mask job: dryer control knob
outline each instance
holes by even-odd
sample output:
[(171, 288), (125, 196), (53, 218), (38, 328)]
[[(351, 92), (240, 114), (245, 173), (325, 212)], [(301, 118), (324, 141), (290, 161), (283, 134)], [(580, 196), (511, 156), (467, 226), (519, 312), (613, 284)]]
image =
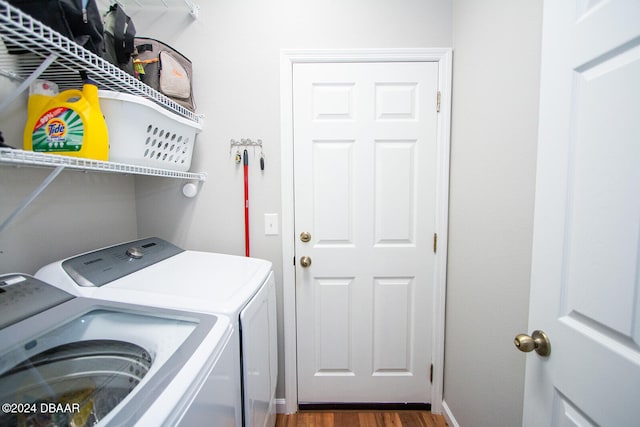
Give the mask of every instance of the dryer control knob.
[(138, 259), (142, 258), (144, 254), (141, 249), (140, 249), (136, 247), (132, 247), (128, 249), (127, 249), (126, 253), (129, 257), (134, 259)]

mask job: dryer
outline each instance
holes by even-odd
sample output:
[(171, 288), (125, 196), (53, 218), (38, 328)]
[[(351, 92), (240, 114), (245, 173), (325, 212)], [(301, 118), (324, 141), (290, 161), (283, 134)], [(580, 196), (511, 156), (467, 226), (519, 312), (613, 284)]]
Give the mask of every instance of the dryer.
[(276, 292), (271, 263), (265, 260), (215, 253), (185, 250), (157, 237), (151, 237), (89, 252), (50, 264), (40, 269), (36, 276), (72, 294), (127, 303), (135, 302), (176, 309), (225, 315), (231, 319), (233, 326), (233, 350), (236, 356), (236, 364), (233, 374), (237, 379), (238, 410), (244, 426), (259, 427), (275, 425), (275, 392), (277, 374)]
[(232, 328), (230, 320), (222, 316), (165, 309), (76, 297), (27, 275), (17, 273), (0, 276), (0, 401), (2, 405), (0, 425), (35, 425), (42, 426), (65, 425), (87, 426), (152, 425), (207, 425), (236, 426), (232, 393), (227, 389), (229, 378), (224, 376), (233, 362), (232, 354), (228, 351)]

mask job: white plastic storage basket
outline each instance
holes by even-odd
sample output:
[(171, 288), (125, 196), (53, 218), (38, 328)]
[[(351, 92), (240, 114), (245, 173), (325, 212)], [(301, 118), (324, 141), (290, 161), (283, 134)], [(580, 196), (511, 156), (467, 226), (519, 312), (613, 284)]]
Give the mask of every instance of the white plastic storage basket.
[(197, 133), (201, 131), (201, 125), (171, 112), (142, 97), (113, 91), (99, 90), (100, 106), (108, 128), (110, 149), (109, 154), (109, 161), (114, 162), (181, 171), (188, 171), (190, 167), (194, 144)]

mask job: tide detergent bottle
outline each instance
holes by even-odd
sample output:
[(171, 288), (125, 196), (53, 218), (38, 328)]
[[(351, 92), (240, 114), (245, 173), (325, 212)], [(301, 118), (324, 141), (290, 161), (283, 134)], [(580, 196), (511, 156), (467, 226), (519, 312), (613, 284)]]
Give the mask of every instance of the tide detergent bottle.
[(36, 81), (29, 97), (28, 104), (28, 116), (24, 132), (24, 150), (63, 155), (107, 161), (109, 152), (108, 132), (105, 120), (100, 108), (98, 94), (98, 89), (95, 83), (88, 80), (84, 82), (82, 90), (72, 89), (56, 94), (47, 89), (50, 82)]

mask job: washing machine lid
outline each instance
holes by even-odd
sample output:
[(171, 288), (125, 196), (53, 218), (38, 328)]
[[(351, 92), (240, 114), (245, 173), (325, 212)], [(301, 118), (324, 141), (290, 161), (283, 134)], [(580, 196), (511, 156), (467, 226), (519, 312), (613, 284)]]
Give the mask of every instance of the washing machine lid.
[(141, 298), (144, 294), (165, 306), (199, 309), (209, 312), (237, 315), (263, 285), (271, 270), (271, 263), (263, 260), (222, 254), (192, 251), (185, 251), (160, 263), (114, 281), (100, 289), (101, 295), (110, 298), (120, 298), (120, 293), (133, 291)]
[(8, 275), (0, 276), (0, 329), (4, 328), (60, 304), (73, 298), (73, 296), (64, 291), (48, 285), (27, 275), (17, 274), (10, 274)]
[[(0, 317), (7, 326), (0, 328), (0, 401), (23, 404), (21, 413), (0, 413), (0, 424), (14, 425), (12, 417), (39, 416), (50, 417), (53, 404), (56, 422), (65, 416), (72, 417), (77, 426), (101, 421), (101, 425), (132, 425), (148, 411), (153, 411), (153, 418), (161, 422), (179, 419), (180, 413), (186, 406), (182, 400), (191, 398), (199, 387), (199, 383), (225, 345), (232, 331), (230, 321), (225, 317), (82, 298), (67, 298), (62, 302), (17, 321), (7, 321), (5, 311), (0, 311)], [(27, 275), (0, 276), (4, 292), (0, 293), (0, 304), (5, 303), (9, 296), (16, 307), (33, 307), (31, 300), (46, 292), (33, 291), (34, 287), (25, 284), (37, 285), (37, 289), (46, 289), (51, 286)], [(158, 407), (153, 402), (170, 388), (176, 397), (175, 408)], [(112, 405), (105, 410), (104, 403), (110, 401)]]
[[(75, 294), (122, 302), (139, 301), (160, 306), (236, 315), (257, 292), (263, 284), (272, 268), (271, 262), (265, 260), (217, 253), (183, 250), (159, 238), (148, 238), (94, 251), (43, 267), (35, 276)], [(127, 274), (120, 274), (126, 268)]]

